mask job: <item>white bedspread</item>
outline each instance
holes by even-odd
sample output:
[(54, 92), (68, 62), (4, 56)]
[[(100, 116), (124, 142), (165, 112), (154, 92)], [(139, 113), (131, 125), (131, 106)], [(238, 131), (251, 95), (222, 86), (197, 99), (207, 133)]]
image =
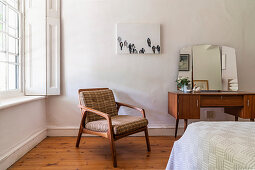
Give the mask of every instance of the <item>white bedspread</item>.
[(184, 134), (179, 140), (175, 142), (167, 165), (167, 170), (191, 170), (222, 169), (226, 170), (243, 169), (255, 169), (255, 122), (232, 122), (199, 122), (190, 124), (186, 130)]

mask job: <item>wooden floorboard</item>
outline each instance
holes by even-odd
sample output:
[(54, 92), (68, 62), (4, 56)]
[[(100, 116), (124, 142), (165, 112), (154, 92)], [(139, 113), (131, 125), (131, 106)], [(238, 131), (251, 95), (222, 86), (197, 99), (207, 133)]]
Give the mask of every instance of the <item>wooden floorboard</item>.
[(126, 137), (115, 142), (116, 147), (118, 168), (113, 168), (112, 164), (110, 146), (108, 140), (100, 137), (82, 137), (79, 149), (75, 147), (76, 137), (48, 137), (39, 144), (9, 168), (9, 169), (13, 170), (17, 169), (20, 170), (53, 169), (69, 170), (86, 169), (160, 169), (165, 169), (175, 138), (173, 137), (150, 137), (151, 147), (152, 151), (147, 153), (145, 138), (143, 137)]

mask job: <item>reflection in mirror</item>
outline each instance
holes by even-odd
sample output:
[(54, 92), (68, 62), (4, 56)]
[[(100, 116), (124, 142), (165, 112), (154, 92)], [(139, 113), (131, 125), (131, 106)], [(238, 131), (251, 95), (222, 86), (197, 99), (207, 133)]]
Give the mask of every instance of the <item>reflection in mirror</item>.
[(222, 90), (221, 66), (221, 59), (220, 48), (219, 46), (209, 45), (199, 45), (197, 46), (193, 46), (193, 85), (199, 86), (201, 90)]
[(192, 82), (189, 87), (189, 90), (193, 88), (195, 83), (201, 90), (212, 90), (233, 91), (237, 91), (238, 89), (237, 69), (235, 49), (230, 47), (225, 46), (209, 45), (195, 45), (197, 46), (192, 46), (180, 49), (179, 64), (179, 73), (178, 78), (186, 77)]
[[(180, 50), (179, 67), (179, 72), (178, 79), (186, 77), (190, 80), (191, 83), (192, 81), (192, 47), (186, 47), (188, 48), (184, 48)], [(191, 89), (192, 87), (193, 86), (189, 85), (188, 89)]]
[(236, 56), (235, 49), (230, 47), (222, 46), (222, 80), (223, 90), (228, 91), (238, 91), (238, 84), (237, 71)]

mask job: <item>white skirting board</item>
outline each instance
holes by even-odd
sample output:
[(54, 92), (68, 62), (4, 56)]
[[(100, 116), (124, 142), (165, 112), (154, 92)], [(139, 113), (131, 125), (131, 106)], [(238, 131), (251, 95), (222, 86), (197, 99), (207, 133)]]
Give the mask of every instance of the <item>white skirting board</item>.
[[(77, 136), (79, 128), (77, 127), (48, 127), (48, 136)], [(149, 127), (148, 132), (150, 137), (151, 136), (174, 136), (175, 130), (175, 128), (171, 127), (159, 128)], [(184, 128), (183, 127), (179, 127), (178, 131), (178, 135), (182, 135), (184, 130)], [(141, 132), (133, 135), (130, 136), (144, 136), (144, 134), (145, 133)], [(84, 135), (87, 136), (94, 136), (92, 135)]]
[(39, 143), (44, 139), (47, 137), (47, 130), (46, 128), (44, 129), (39, 131), (25, 140), (20, 143), (8, 151), (4, 156), (0, 157), (0, 170), (4, 170), (8, 168), (14, 163), (18, 160), (24, 155), (32, 149)]

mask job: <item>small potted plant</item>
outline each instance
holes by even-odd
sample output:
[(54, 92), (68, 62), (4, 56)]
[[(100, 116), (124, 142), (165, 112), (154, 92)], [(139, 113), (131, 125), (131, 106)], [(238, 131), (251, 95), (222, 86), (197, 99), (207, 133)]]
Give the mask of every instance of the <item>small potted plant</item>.
[(185, 94), (187, 91), (188, 86), (190, 82), (191, 81), (187, 78), (189, 77), (181, 77), (176, 80), (177, 84), (177, 87), (181, 89), (181, 92), (182, 90)]

